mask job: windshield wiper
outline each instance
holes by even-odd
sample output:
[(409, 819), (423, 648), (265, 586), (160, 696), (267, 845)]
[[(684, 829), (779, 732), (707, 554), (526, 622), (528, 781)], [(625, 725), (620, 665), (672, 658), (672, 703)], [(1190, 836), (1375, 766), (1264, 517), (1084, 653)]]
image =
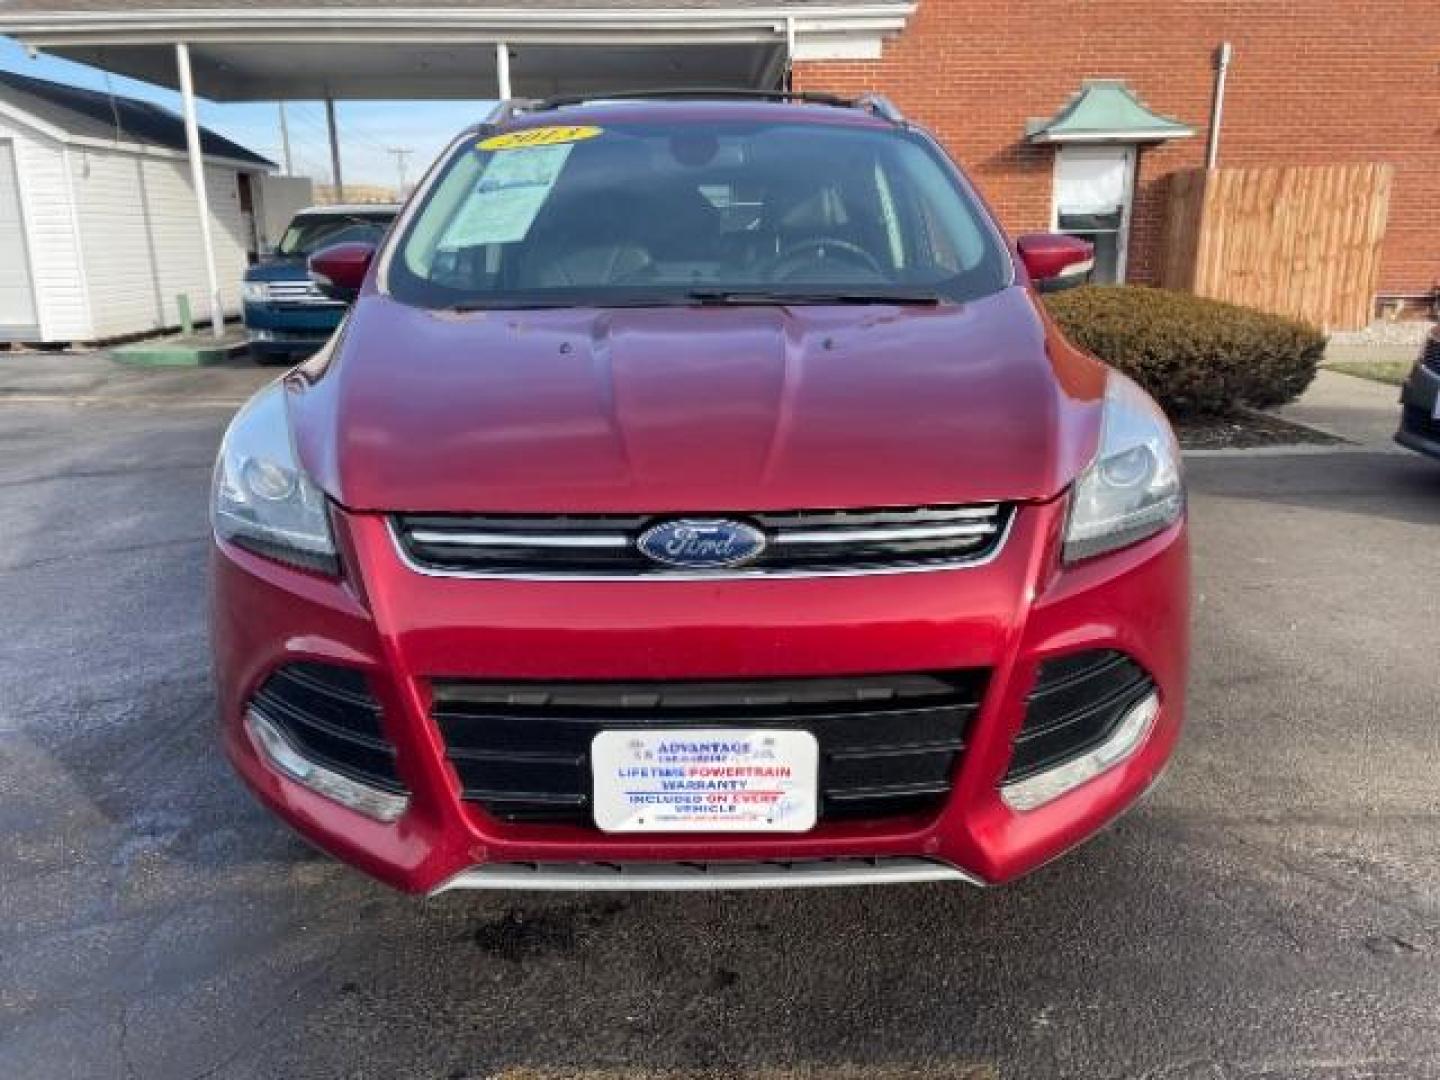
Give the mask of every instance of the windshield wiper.
[(694, 289), (685, 294), (692, 302), (708, 305), (755, 305), (759, 306), (855, 304), (938, 305), (944, 298), (934, 292), (900, 289), (878, 290), (792, 291), (711, 289)]
[(497, 298), (497, 299), (477, 299), (464, 301), (446, 306), (442, 310), (461, 313), (486, 311), (525, 310), (567, 308), (577, 306), (571, 301), (530, 300)]
[(444, 309), (455, 312), (470, 312), (500, 310), (571, 309), (580, 308), (622, 308), (692, 306), (695, 301), (683, 295), (671, 296), (651, 296), (631, 297), (572, 297), (562, 298), (514, 297), (476, 298), (458, 302)]
[(692, 289), (681, 293), (644, 294), (629, 296), (579, 296), (561, 297), (515, 296), (477, 297), (458, 302), (445, 309), (456, 312), (574, 308), (630, 308), (698, 306), (871, 305), (884, 304), (933, 306), (943, 302), (944, 298), (933, 292), (910, 290), (775, 291), (754, 289)]

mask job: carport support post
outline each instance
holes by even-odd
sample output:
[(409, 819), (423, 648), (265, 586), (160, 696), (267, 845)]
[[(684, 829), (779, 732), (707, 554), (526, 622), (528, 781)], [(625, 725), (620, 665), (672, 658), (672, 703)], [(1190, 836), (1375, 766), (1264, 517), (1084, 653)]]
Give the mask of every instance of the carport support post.
[(334, 192), (335, 203), (343, 203), (345, 198), (338, 137), (335, 104), (333, 98), (328, 93), (325, 98), (325, 107)]
[(279, 125), (282, 141), (282, 147), (284, 175), (293, 177), (293, 169), (291, 145), (285, 101), (279, 101), (278, 105)]
[(501, 101), (509, 100), (512, 96), (509, 52), (507, 42), (496, 42), (495, 48), (498, 96)]
[(213, 336), (219, 338), (224, 336), (224, 316), (218, 284), (203, 156), (196, 112), (196, 106), (188, 45), (179, 41), (176, 45), (176, 56), (181, 94), (189, 164), (199, 218)]

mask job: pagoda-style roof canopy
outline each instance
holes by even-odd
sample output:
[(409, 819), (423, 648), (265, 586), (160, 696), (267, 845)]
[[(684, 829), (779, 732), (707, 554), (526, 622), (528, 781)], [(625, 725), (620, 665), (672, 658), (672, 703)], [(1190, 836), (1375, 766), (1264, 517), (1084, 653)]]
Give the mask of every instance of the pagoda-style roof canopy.
[(1179, 121), (1152, 111), (1120, 80), (1093, 80), (1084, 83), (1081, 90), (1051, 118), (1030, 121), (1027, 125), (1027, 140), (1032, 143), (1131, 142), (1150, 142), (1189, 137), (1194, 134), (1193, 129)]

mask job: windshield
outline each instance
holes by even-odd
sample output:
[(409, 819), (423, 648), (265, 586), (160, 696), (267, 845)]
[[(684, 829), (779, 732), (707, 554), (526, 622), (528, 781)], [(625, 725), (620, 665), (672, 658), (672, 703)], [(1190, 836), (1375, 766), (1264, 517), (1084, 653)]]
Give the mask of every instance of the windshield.
[(1009, 283), (1009, 259), (990, 223), (933, 145), (920, 135), (896, 129), (740, 120), (731, 122), (635, 123), (599, 126), (531, 128), (469, 142), (446, 161), (391, 261), (388, 284), (396, 299), (428, 307), (556, 306), (704, 302), (964, 301), (996, 291)]
[(277, 254), (284, 256), (307, 256), (319, 248), (334, 243), (357, 241), (378, 243), (395, 215), (394, 211), (370, 213), (340, 214), (300, 214), (292, 220), (276, 249)]

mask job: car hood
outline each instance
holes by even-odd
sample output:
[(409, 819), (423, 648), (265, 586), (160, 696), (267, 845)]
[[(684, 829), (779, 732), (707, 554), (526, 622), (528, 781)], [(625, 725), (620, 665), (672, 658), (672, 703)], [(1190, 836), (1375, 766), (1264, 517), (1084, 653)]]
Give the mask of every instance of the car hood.
[(460, 313), (416, 309), (372, 293), (357, 303), (335, 352), (292, 381), (292, 421), (302, 465), (333, 499), (355, 510), (531, 512), (674, 512), (836, 508), (1049, 498), (1062, 491), (1095, 450), (1105, 369), (1062, 343), (1028, 291), (1016, 286), (965, 305), (579, 309)]

